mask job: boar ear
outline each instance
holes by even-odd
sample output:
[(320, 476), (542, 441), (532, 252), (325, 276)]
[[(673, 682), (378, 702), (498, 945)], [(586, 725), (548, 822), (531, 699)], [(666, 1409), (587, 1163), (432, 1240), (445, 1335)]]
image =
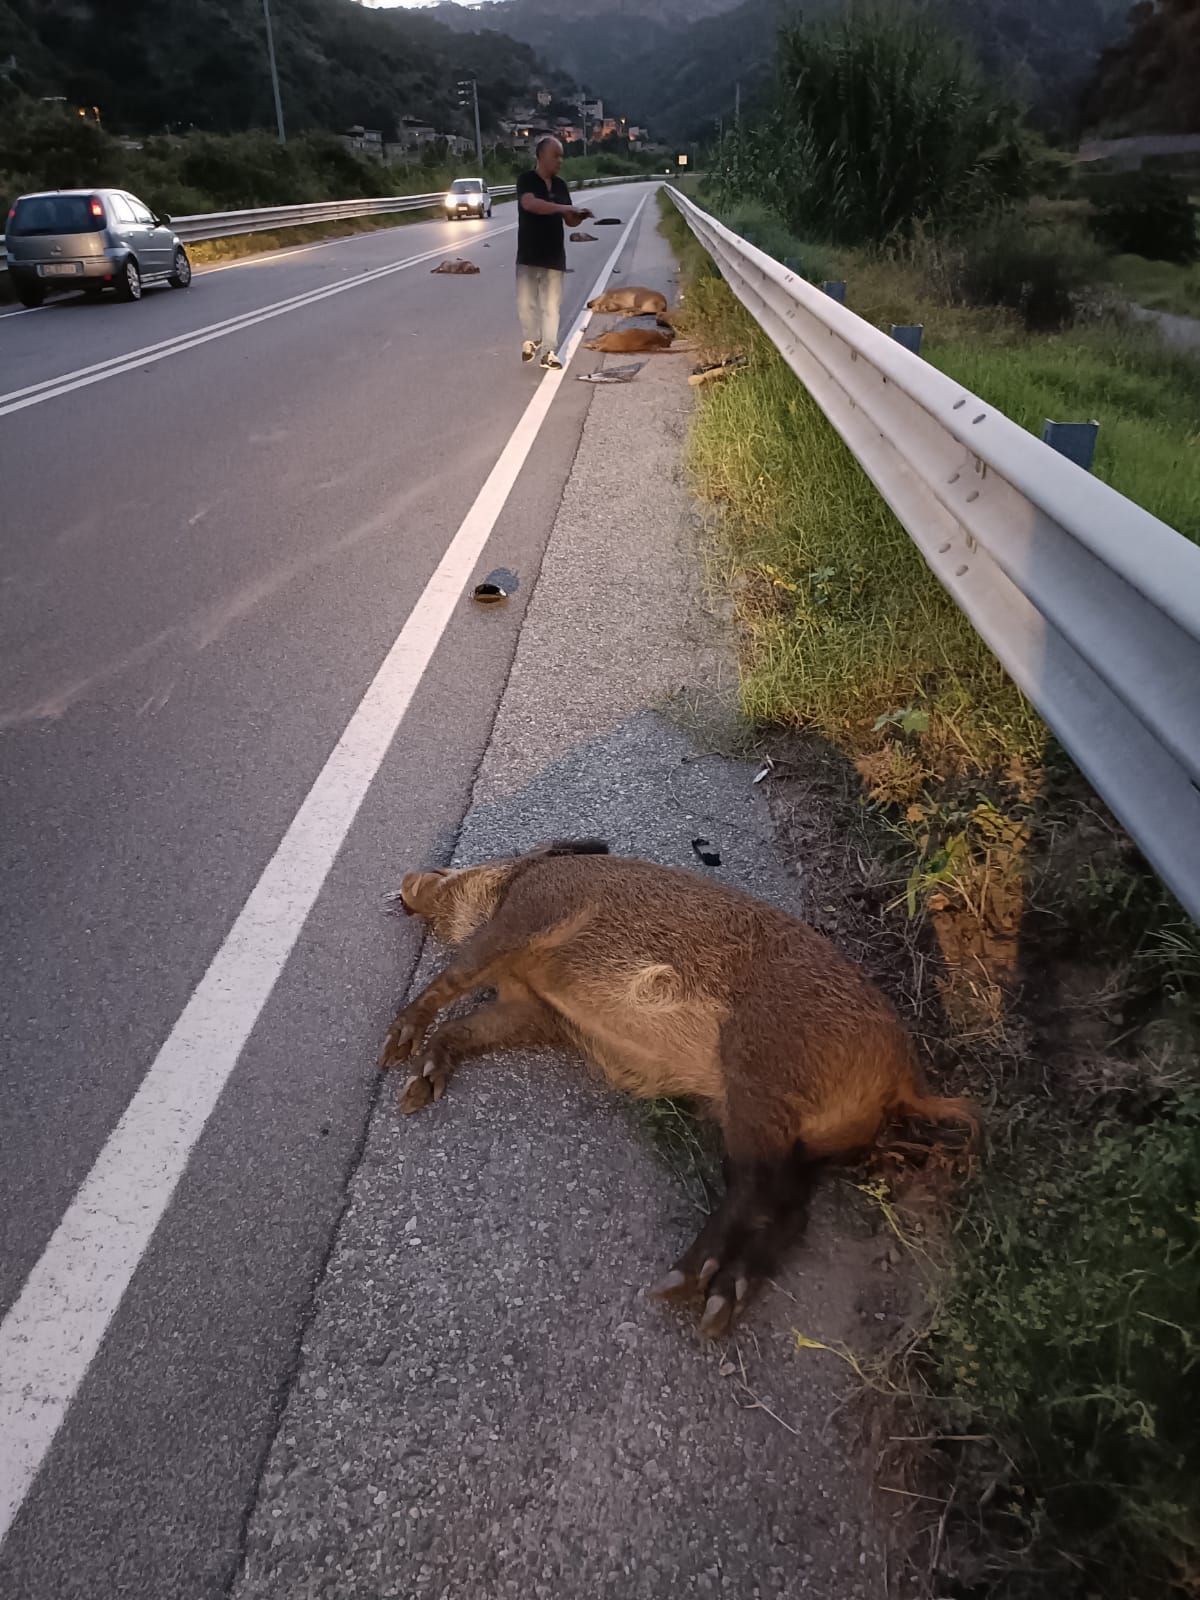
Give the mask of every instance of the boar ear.
[(408, 873), (402, 880), (398, 897), (403, 908), (411, 913), (420, 913), (430, 891), (434, 889), (437, 883), (451, 874), (445, 869), (434, 869), (425, 871)]

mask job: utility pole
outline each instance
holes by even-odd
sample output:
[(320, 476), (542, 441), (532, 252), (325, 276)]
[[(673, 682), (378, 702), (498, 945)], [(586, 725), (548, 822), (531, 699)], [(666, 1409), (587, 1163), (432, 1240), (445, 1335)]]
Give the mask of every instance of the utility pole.
[(263, 4), (270, 70), (271, 74), (278, 133), (278, 140), (281, 145), (286, 144), (286, 135), (274, 43), (269, 0), (263, 0)]
[(467, 92), (470, 91), (473, 105), (475, 134), (478, 164), (481, 176), (484, 170), (483, 148), (482, 143), (477, 79), (460, 80), (457, 85), (459, 102), (464, 107), (467, 102)]

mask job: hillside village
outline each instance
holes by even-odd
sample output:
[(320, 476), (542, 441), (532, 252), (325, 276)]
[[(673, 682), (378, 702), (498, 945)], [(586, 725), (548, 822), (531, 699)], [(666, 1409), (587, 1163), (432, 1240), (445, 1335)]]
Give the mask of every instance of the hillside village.
[[(518, 154), (532, 150), (543, 136), (552, 135), (560, 140), (567, 155), (648, 153), (664, 147), (653, 144), (647, 127), (629, 122), (626, 118), (607, 114), (604, 100), (583, 96), (574, 101), (558, 97), (548, 88), (534, 86), (525, 98), (511, 100), (504, 114), (484, 134), (485, 148), (494, 153), (504, 148)], [(426, 119), (409, 114), (398, 118), (395, 140), (386, 140), (383, 130), (354, 125), (342, 133), (343, 142), (354, 152), (389, 161), (415, 161), (427, 154), (467, 156), (474, 150), (474, 138), (441, 130)]]

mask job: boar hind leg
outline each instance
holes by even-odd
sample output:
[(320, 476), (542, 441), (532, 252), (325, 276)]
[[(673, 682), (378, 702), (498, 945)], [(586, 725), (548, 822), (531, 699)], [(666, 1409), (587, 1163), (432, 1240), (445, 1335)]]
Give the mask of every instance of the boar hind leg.
[(449, 1020), (435, 1030), (421, 1054), (412, 1061), (412, 1073), (400, 1094), (400, 1110), (411, 1114), (441, 1098), (451, 1073), (461, 1062), (494, 1051), (519, 1048), (532, 1049), (568, 1048), (570, 1042), (555, 1012), (527, 991), (502, 989), (495, 1001), (481, 1005), (465, 1017)]
[(785, 1247), (802, 1228), (815, 1169), (800, 1144), (779, 1159), (726, 1160), (726, 1193), (688, 1250), (653, 1292), (661, 1299), (686, 1299), (702, 1294), (706, 1301), (699, 1331), (707, 1338), (725, 1334), (764, 1280), (772, 1274)]

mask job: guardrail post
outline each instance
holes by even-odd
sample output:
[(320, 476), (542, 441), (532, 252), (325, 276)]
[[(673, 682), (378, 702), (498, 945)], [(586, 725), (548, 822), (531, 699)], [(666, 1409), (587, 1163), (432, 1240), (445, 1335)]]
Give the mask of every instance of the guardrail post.
[(825, 281), (822, 286), (825, 293), (831, 298), (842, 304), (845, 303), (847, 285), (845, 280), (839, 281)]
[(786, 269), (793, 272), (798, 275), (802, 275), (803, 271), (800, 258), (795, 256), (785, 256), (783, 263)]
[(1082, 423), (1068, 423), (1056, 422), (1045, 419), (1041, 440), (1088, 472), (1093, 464), (1099, 425), (1097, 421)]
[(890, 336), (897, 342), (915, 354), (919, 354), (923, 335), (923, 325), (901, 325), (891, 324), (890, 329)]

